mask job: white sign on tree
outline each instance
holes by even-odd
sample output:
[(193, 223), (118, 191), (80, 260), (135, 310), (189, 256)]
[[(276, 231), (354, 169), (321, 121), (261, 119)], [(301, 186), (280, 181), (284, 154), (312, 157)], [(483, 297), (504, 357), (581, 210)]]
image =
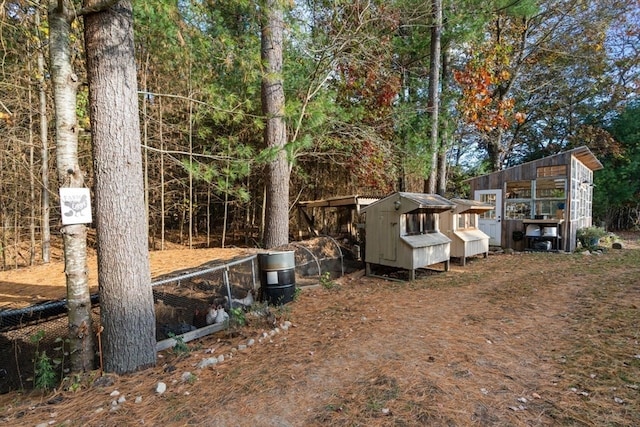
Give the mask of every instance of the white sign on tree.
[(92, 223), (92, 216), (90, 196), (90, 192), (88, 188), (60, 188), (61, 213), (62, 223), (64, 225), (87, 223)]

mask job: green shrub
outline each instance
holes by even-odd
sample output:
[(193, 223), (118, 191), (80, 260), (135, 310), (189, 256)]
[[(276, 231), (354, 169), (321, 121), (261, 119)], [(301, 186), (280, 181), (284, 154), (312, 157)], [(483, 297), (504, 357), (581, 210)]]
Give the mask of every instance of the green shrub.
[(597, 246), (601, 238), (607, 235), (607, 232), (601, 227), (592, 226), (578, 229), (576, 235), (578, 240), (582, 245), (584, 247), (593, 247)]

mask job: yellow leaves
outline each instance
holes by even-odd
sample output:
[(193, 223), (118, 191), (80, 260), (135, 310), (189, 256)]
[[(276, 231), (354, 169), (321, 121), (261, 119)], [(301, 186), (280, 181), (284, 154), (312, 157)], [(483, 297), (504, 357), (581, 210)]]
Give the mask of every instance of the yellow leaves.
[(4, 112), (0, 111), (0, 121), (4, 121), (7, 123), (5, 124), (12, 125), (13, 123), (13, 118), (11, 114), (9, 113)]

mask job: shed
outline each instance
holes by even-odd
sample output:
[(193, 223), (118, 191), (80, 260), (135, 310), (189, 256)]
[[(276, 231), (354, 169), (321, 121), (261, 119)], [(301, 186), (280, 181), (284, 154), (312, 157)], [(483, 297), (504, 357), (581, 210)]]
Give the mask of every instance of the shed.
[(360, 224), (360, 215), (362, 208), (381, 198), (377, 196), (347, 195), (314, 200), (304, 201), (297, 202), (298, 222), (298, 239), (302, 241), (305, 229), (309, 238), (325, 235), (336, 237), (346, 237), (355, 242), (359, 241), (358, 230), (358, 224)]
[(396, 192), (365, 207), (361, 211), (366, 214), (365, 223), (365, 260), (367, 273), (371, 274), (371, 264), (375, 264), (406, 269), (410, 271), (411, 280), (415, 279), (415, 269), (445, 262), (445, 270), (449, 270), (450, 246), (451, 240), (439, 231), (439, 224), (438, 217), (440, 212), (453, 209), (455, 205), (439, 195), (419, 193)]
[(515, 166), (507, 169), (467, 180), (470, 185), (471, 196), (475, 199), (492, 205), (496, 208), (479, 216), (479, 228), (490, 236), (490, 244), (518, 250), (533, 249), (573, 251), (576, 246), (576, 231), (581, 228), (591, 226), (592, 220), (593, 172), (603, 168), (602, 164), (585, 145), (570, 150)]
[(466, 258), (481, 254), (487, 257), (489, 249), (489, 236), (478, 228), (479, 215), (494, 209), (493, 205), (486, 204), (479, 201), (455, 198), (450, 200), (455, 204), (455, 208), (450, 211), (445, 211), (440, 214), (440, 229), (445, 235), (451, 239), (451, 257), (460, 258), (461, 265), (465, 266)]

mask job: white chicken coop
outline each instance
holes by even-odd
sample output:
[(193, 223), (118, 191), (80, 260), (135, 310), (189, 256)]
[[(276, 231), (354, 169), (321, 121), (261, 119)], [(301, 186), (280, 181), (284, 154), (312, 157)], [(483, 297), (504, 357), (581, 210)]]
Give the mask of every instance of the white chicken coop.
[(439, 219), (440, 225), (440, 229), (445, 235), (451, 239), (451, 257), (459, 258), (461, 265), (465, 266), (466, 258), (481, 254), (486, 257), (488, 254), (490, 237), (478, 228), (479, 218), (479, 214), (493, 210), (494, 206), (479, 201), (455, 198), (450, 200), (455, 204), (454, 210), (442, 212)]
[(445, 271), (449, 270), (450, 248), (451, 239), (439, 231), (438, 213), (453, 209), (455, 205), (443, 197), (433, 194), (398, 192), (372, 203), (360, 211), (366, 215), (365, 226), (365, 259), (367, 275), (371, 275), (371, 264), (375, 264), (409, 270), (411, 280), (415, 280), (415, 270), (421, 268), (440, 263), (445, 263)]

